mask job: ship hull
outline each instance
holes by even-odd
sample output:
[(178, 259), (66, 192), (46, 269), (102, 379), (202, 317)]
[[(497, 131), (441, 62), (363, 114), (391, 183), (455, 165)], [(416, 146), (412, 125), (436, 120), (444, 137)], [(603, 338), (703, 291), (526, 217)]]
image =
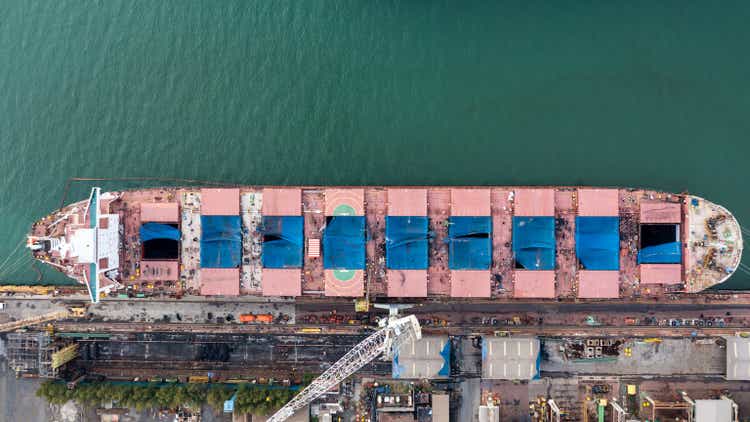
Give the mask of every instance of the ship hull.
[(110, 296), (237, 296), (359, 298), (371, 301), (404, 300), (601, 300), (663, 295), (675, 292), (695, 293), (725, 281), (739, 265), (743, 245), (740, 226), (728, 210), (696, 196), (626, 188), (488, 186), (446, 187), (281, 187), (243, 186), (222, 188), (172, 187), (106, 192), (94, 187), (89, 198), (64, 207), (33, 224), (28, 243), (34, 257), (84, 284), (94, 302)]

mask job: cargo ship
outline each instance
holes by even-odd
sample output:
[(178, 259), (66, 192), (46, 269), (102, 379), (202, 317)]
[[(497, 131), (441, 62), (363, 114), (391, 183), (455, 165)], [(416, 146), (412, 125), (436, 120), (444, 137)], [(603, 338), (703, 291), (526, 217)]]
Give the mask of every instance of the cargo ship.
[(457, 300), (600, 300), (698, 292), (725, 281), (739, 267), (743, 246), (741, 227), (731, 213), (723, 207), (696, 196), (641, 189), (583, 187), (315, 187), (242, 186), (221, 188), (171, 187), (104, 192), (94, 187), (87, 199), (65, 206), (34, 223), (26, 243), (35, 258), (85, 285), (93, 303), (110, 296), (147, 297), (219, 296), (224, 297), (255, 296), (297, 298), (355, 298), (386, 301)]

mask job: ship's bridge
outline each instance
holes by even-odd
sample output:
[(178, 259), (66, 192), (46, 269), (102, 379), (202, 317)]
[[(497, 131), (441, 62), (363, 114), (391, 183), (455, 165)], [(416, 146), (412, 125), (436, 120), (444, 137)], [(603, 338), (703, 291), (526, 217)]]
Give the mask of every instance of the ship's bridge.
[(34, 252), (34, 257), (41, 262), (55, 267), (70, 277), (86, 285), (92, 302), (97, 303), (100, 295), (116, 287), (106, 273), (116, 277), (119, 266), (119, 254), (121, 245), (119, 215), (101, 212), (104, 207), (101, 201), (110, 201), (116, 197), (113, 193), (101, 193), (99, 187), (92, 189), (89, 199), (72, 205), (56, 213), (52, 223), (46, 224), (47, 217), (37, 224), (27, 239), (27, 247)]
[(686, 275), (686, 291), (691, 292), (697, 292), (726, 281), (738, 267), (742, 256), (743, 244), (741, 228), (734, 216), (725, 208), (697, 196), (686, 196), (686, 211), (685, 215), (687, 226), (686, 238), (688, 242), (685, 248), (684, 260)]

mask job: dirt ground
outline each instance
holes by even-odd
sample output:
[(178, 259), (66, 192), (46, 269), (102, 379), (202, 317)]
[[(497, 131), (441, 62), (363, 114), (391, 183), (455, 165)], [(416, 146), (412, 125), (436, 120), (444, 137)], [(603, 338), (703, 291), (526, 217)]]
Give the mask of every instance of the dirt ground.
[(545, 339), (544, 348), (547, 358), (541, 361), (541, 372), (581, 374), (617, 375), (677, 375), (681, 374), (702, 375), (723, 375), (726, 371), (726, 349), (716, 344), (698, 344), (689, 338), (684, 339), (665, 339), (660, 343), (647, 343), (636, 341), (627, 341), (623, 347), (630, 347), (632, 352), (630, 357), (621, 352), (615, 361), (565, 361), (560, 351), (563, 340)]

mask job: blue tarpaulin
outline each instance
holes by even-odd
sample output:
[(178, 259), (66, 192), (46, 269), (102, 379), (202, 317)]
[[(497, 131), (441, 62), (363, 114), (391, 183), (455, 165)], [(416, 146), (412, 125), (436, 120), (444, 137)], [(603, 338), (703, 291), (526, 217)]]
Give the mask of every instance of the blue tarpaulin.
[(141, 242), (144, 242), (155, 239), (168, 239), (178, 241), (180, 240), (181, 236), (180, 230), (172, 225), (167, 224), (149, 222), (140, 226), (140, 238)]
[(330, 218), (323, 233), (323, 260), (325, 269), (364, 269), (365, 265), (365, 220), (363, 216), (335, 216)]
[(235, 402), (237, 394), (237, 392), (235, 392), (230, 399), (229, 399), (224, 402), (223, 409), (224, 413), (232, 413), (234, 412)]
[(451, 342), (447, 340), (440, 353), (440, 354), (443, 359), (443, 364), (439, 370), (438, 375), (442, 377), (450, 377), (451, 348)]
[(428, 218), (423, 216), (414, 217), (408, 216), (386, 216), (386, 260), (387, 268), (392, 269), (426, 269), (428, 266)]
[(491, 217), (487, 216), (477, 217), (449, 217), (449, 235), (447, 241), (449, 245), (449, 268), (457, 270), (484, 270), (490, 268), (492, 255), (492, 246), (491, 242), (492, 222)]
[(395, 379), (399, 379), (406, 368), (401, 365), (400, 366), (399, 359), (398, 350), (396, 350), (393, 357), (392, 362), (392, 378)]
[(555, 266), (555, 224), (554, 217), (549, 216), (539, 217), (522, 217), (513, 217), (513, 235), (512, 246), (516, 261), (525, 269), (530, 270), (553, 270)]
[(299, 216), (264, 216), (262, 223), (263, 242), (262, 259), (263, 267), (268, 268), (301, 268), (303, 257), (303, 217)]
[(576, 235), (576, 253), (585, 270), (619, 270), (619, 217), (580, 216), (576, 218), (575, 237)]
[(638, 257), (638, 263), (649, 264), (676, 264), (681, 263), (681, 242), (671, 242), (642, 248), (639, 252)]
[(213, 216), (201, 215), (201, 267), (208, 268), (235, 268), (240, 266), (242, 252), (241, 229), (240, 216)]

